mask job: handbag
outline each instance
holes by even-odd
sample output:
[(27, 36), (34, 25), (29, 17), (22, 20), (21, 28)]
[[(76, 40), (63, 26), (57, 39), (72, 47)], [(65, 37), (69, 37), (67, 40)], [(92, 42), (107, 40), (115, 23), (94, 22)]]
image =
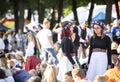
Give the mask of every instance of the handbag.
[(82, 43), (82, 47), (86, 49), (87, 48), (89, 47), (89, 43)]

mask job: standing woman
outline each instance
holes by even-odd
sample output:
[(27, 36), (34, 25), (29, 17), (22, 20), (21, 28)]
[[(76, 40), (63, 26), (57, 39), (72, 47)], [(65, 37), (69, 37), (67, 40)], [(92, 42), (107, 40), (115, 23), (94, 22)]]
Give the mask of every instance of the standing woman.
[(73, 66), (75, 63), (75, 62), (72, 57), (75, 52), (74, 52), (72, 38), (71, 38), (73, 31), (73, 23), (68, 21), (66, 21), (64, 27), (64, 29), (62, 31), (61, 38), (62, 40), (61, 45), (62, 51), (64, 54), (68, 59), (71, 63)]
[(73, 46), (72, 38), (71, 37), (73, 33), (73, 23), (69, 21), (66, 21), (62, 23), (63, 27), (62, 33), (61, 36), (61, 40), (62, 38), (61, 43), (61, 47), (63, 54), (63, 56), (60, 61), (58, 65), (59, 67), (58, 76), (58, 80), (62, 82), (66, 81), (64, 79), (64, 74), (69, 71), (71, 71), (76, 64), (74, 60), (75, 60), (75, 52)]
[(40, 63), (40, 57), (37, 57), (36, 54), (36, 45), (37, 47), (36, 43), (36, 39), (32, 32), (28, 32), (27, 34), (28, 40), (28, 45), (26, 50), (26, 54), (25, 55), (27, 59), (26, 58), (25, 69), (28, 71), (32, 69), (35, 69), (37, 64)]
[(94, 34), (91, 38), (90, 43), (90, 45), (89, 58), (88, 63), (89, 65), (87, 73), (87, 79), (91, 80), (92, 82), (93, 80), (96, 76), (96, 75), (100, 75), (104, 74), (104, 72), (108, 69), (106, 68), (110, 68), (111, 62), (111, 53), (110, 55), (111, 49), (111, 39), (103, 33), (104, 29), (104, 25), (103, 23), (99, 21), (95, 21), (93, 24)]

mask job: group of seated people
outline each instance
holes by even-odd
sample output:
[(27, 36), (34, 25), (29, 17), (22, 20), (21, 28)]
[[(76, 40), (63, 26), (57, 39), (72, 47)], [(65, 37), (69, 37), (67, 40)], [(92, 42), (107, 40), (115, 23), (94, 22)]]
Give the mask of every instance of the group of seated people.
[[(43, 61), (35, 67), (37, 68), (35, 69), (31, 69), (30, 71), (26, 71), (22, 65), (17, 66), (19, 63), (14, 59), (15, 55), (11, 54), (12, 53), (5, 55), (7, 54), (0, 53), (0, 82), (62, 82), (58, 80), (57, 77), (58, 72), (59, 68), (55, 65), (51, 64), (46, 63), (48, 62)], [(65, 73), (64, 76), (64, 82), (120, 82), (120, 56), (118, 56), (117, 59), (116, 64), (113, 69), (110, 69), (105, 72), (104, 75), (99, 75), (95, 77), (93, 81), (90, 81), (86, 79), (86, 74), (84, 70), (78, 67), (74, 67), (74, 69)], [(116, 55), (117, 55), (116, 51), (114, 49), (113, 54)], [(20, 58), (21, 61), (21, 58), (19, 57), (17, 57), (18, 59)], [(17, 53), (20, 54), (20, 53), (21, 52)], [(21, 55), (16, 55), (19, 56)]]

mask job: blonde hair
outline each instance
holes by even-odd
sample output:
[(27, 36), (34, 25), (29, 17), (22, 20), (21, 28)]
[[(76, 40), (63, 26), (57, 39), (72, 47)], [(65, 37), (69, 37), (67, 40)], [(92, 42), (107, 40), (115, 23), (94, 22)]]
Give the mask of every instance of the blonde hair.
[(118, 18), (117, 20), (116, 18), (113, 22), (113, 26), (118, 26), (119, 24)]
[(114, 50), (112, 49), (117, 49), (118, 48), (118, 44), (116, 42), (112, 42), (111, 45), (111, 49)]
[(43, 23), (45, 25), (49, 23), (50, 23), (47, 18), (44, 18)]
[(36, 76), (33, 76), (26, 81), (27, 82), (41, 82), (41, 81), (40, 77)]
[[(3, 67), (8, 68), (7, 63), (7, 58), (5, 57), (1, 58), (0, 59), (0, 67)], [(4, 54), (0, 54), (0, 56), (6, 56)]]
[(72, 75), (78, 76), (78, 77), (82, 79), (85, 78), (85, 73), (82, 69), (78, 68), (76, 68), (72, 70)]
[(104, 76), (100, 75), (99, 75), (95, 77), (93, 81), (94, 82), (107, 82), (107, 80)]
[(120, 43), (117, 49), (117, 51), (119, 54), (120, 56)]
[(19, 70), (16, 68), (12, 68), (11, 71), (13, 75), (15, 73)]
[(44, 68), (45, 70), (47, 66), (47, 62), (43, 61), (42, 61), (40, 65), (38, 63), (38, 66), (40, 66)]
[(29, 74), (31, 74), (33, 76), (37, 76), (37, 71), (35, 69), (31, 69), (29, 72)]
[(44, 73), (43, 77), (43, 81), (41, 82), (57, 82), (57, 77), (56, 79), (57, 74), (56, 76), (56, 70), (55, 66), (51, 65), (48, 65)]

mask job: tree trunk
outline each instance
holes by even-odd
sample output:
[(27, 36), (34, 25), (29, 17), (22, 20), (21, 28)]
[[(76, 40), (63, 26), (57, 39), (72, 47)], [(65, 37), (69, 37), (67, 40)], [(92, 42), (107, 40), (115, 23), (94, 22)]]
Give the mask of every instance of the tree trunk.
[(58, 22), (62, 21), (61, 20), (61, 17), (63, 13), (63, 6), (64, 0), (58, 0)]
[(27, 20), (31, 21), (32, 12), (31, 8), (28, 8), (28, 13)]
[(76, 0), (72, 0), (72, 9), (74, 16), (74, 18), (76, 22), (76, 24), (79, 24), (78, 19), (77, 11), (76, 8), (77, 10), (77, 5)]
[(38, 14), (39, 18), (38, 16), (38, 22), (41, 23), (43, 22), (44, 16), (45, 8), (40, 2), (40, 0), (36, 0), (38, 1)]
[(116, 9), (117, 15), (118, 20), (120, 18), (119, 15), (119, 9), (118, 0), (114, 0)]
[(94, 0), (91, 0), (91, 6), (89, 11), (88, 22), (89, 27), (90, 26), (92, 18), (93, 11), (94, 7)]
[(18, 12), (18, 1), (14, 0), (13, 2), (14, 14), (15, 26), (15, 31), (17, 34), (18, 30), (18, 24), (19, 20), (17, 19), (19, 19)]
[(18, 25), (19, 29), (21, 29), (23, 32), (24, 22), (24, 0), (19, 0), (19, 27)]
[(112, 1), (108, 0), (106, 0), (106, 6), (107, 4), (106, 8), (106, 12), (105, 21), (106, 24), (110, 24), (111, 22), (111, 18), (112, 18), (111, 14), (112, 8)]

